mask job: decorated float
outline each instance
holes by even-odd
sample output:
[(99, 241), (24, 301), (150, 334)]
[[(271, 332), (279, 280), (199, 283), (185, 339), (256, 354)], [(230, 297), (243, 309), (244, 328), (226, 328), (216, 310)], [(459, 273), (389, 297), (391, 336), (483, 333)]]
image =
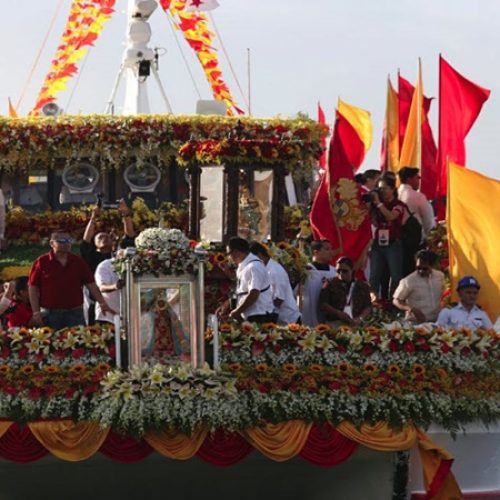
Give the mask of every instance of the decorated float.
[[(458, 435), (468, 424), (496, 426), (500, 413), (500, 337), (495, 331), (447, 330), (376, 321), (358, 328), (305, 327), (297, 324), (284, 325), (218, 324), (213, 315), (216, 307), (228, 294), (231, 284), (218, 270), (227, 258), (222, 246), (235, 235), (269, 240), (271, 255), (285, 266), (293, 284), (300, 284), (306, 276), (304, 252), (289, 242), (307, 234), (306, 207), (291, 203), (320, 157), (327, 128), (303, 116), (293, 119), (257, 119), (246, 117), (149, 115), (127, 116), (36, 116), (53, 102), (59, 72), (50, 72), (30, 118), (0, 119), (0, 163), (3, 189), (15, 207), (9, 212), (6, 238), (14, 245), (44, 244), (53, 229), (63, 227), (79, 240), (97, 193), (108, 203), (125, 196), (131, 203), (135, 228), (142, 231), (136, 248), (115, 259), (116, 269), (126, 281), (120, 318), (108, 326), (75, 327), (58, 331), (20, 328), (0, 333), (0, 452), (4, 492), (14, 498), (32, 493), (30, 481), (12, 481), (19, 473), (15, 463), (32, 463), (30, 475), (51, 494), (60, 492), (41, 480), (48, 470), (62, 483), (79, 469), (65, 467), (65, 461), (98, 465), (91, 470), (103, 496), (142, 495), (157, 499), (159, 489), (190, 497), (212, 494), (221, 498), (253, 498), (265, 491), (268, 497), (331, 498), (332, 490), (341, 498), (406, 498), (409, 450), (417, 454), (424, 481), (414, 489), (425, 489), (425, 498), (460, 498), (460, 491), (451, 472), (452, 457), (425, 433), (436, 424), (447, 434)], [(210, 44), (194, 39), (192, 30), (206, 29), (204, 15), (184, 13), (184, 2), (159, 2), (174, 18), (205, 68), (216, 99), (224, 101), (233, 114), (239, 112), (218, 73), (217, 61)], [(146, 57), (127, 54), (124, 71), (152, 65), (153, 53), (145, 51)], [(141, 111), (141, 85), (133, 91), (127, 88), (130, 115)], [(103, 228), (120, 225), (118, 212), (109, 204), (100, 222)], [(97, 32), (109, 16), (114, 2), (110, 2), (88, 28)], [(86, 475), (72, 498), (95, 496)], [(110, 462), (136, 464), (116, 480)], [(139, 10), (130, 26), (143, 29), (148, 16)], [(57, 66), (71, 50), (71, 40), (64, 40)], [(82, 16), (83, 3), (74, 1), (72, 22)], [(6, 279), (26, 273), (27, 269), (4, 270)], [(478, 466), (471, 459), (465, 463), (471, 470)], [(189, 469), (178, 464), (188, 459)]]

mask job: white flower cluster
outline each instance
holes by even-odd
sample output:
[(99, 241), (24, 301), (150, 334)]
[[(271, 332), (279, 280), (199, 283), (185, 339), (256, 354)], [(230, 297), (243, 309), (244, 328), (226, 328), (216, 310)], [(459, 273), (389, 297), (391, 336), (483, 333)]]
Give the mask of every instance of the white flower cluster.
[[(165, 275), (197, 274), (198, 269), (198, 259), (194, 249), (190, 246), (190, 241), (183, 232), (177, 229), (149, 228), (141, 232), (137, 237), (135, 241), (138, 252), (131, 259), (132, 271), (135, 275), (152, 274), (156, 276)], [(114, 260), (114, 268), (120, 274), (124, 274), (125, 268), (126, 257), (119, 257)]]
[(140, 233), (135, 239), (135, 243), (138, 250), (151, 250), (163, 254), (170, 252), (175, 249), (182, 250), (189, 248), (189, 241), (183, 232), (178, 229), (148, 228)]

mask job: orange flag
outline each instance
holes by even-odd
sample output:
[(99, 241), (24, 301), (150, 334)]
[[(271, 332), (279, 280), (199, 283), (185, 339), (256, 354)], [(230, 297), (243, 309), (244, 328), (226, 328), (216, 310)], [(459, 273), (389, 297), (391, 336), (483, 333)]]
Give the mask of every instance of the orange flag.
[(419, 59), (418, 79), (417, 84), (413, 93), (406, 129), (401, 150), (399, 166), (409, 166), (421, 168), (422, 123), (423, 91), (421, 64)]
[(452, 161), (460, 165), (464, 165), (466, 161), (465, 138), (476, 120), (485, 101), (489, 98), (490, 90), (483, 88), (464, 77), (453, 68), (445, 59), (440, 56), (439, 109), (439, 139), (438, 162), (438, 180), (436, 194), (438, 220), (444, 217), (444, 207), (443, 200), (447, 192), (447, 160)]
[(452, 289), (456, 296), (455, 290), (460, 278), (467, 275), (472, 275), (477, 278), (481, 286), (478, 302), (488, 314), (494, 324), (500, 312), (500, 245), (499, 223), (500, 219), (500, 181), (485, 176), (450, 162), (449, 169), (448, 201), (447, 206), (448, 236), (450, 260), (450, 270)]
[(9, 117), (13, 118), (17, 118), (18, 117), (17, 112), (14, 106), (11, 101), (10, 96), (8, 99), (8, 103)]
[[(437, 149), (428, 117), (432, 99), (423, 95), (423, 105), (421, 131), (421, 181), (420, 190), (426, 195), (428, 199), (433, 199), (435, 195), (437, 179)], [(409, 116), (411, 103), (415, 90), (409, 81), (399, 75), (398, 80), (399, 92), (398, 96), (399, 116), (399, 126), (401, 145), (405, 134)]]
[(389, 170), (397, 173), (399, 166), (399, 130), (398, 95), (392, 85), (390, 78), (388, 78), (387, 87), (386, 113), (385, 115), (383, 136), (381, 150), (381, 170)]

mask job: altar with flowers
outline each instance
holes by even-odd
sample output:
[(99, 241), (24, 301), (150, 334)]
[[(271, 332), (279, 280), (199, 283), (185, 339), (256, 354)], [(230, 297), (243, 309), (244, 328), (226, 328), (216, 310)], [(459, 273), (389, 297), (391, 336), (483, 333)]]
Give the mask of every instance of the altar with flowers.
[(404, 327), (396, 324), (381, 328), (332, 329), (323, 324), (313, 328), (292, 324), (287, 326), (243, 324), (239, 326), (224, 324), (220, 326), (221, 367), (215, 371), (208, 367), (192, 368), (190, 364), (145, 364), (125, 370), (113, 369), (115, 351), (113, 327), (77, 327), (54, 332), (47, 328), (11, 330), (0, 335), (0, 457), (17, 462), (34, 462), (49, 454), (66, 461), (85, 461), (98, 452), (114, 460), (130, 463), (146, 459), (153, 451), (171, 459), (198, 459), (219, 466), (235, 466), (255, 450), (272, 461), (283, 462), (299, 457), (310, 463), (331, 468), (349, 459), (360, 447), (386, 452), (406, 451), (414, 447), (419, 450), (428, 498), (455, 498), (459, 491), (451, 471), (452, 458), (426, 436), (425, 430), (432, 422), (455, 434), (469, 422), (495, 423), (500, 413), (500, 340), (497, 332)]

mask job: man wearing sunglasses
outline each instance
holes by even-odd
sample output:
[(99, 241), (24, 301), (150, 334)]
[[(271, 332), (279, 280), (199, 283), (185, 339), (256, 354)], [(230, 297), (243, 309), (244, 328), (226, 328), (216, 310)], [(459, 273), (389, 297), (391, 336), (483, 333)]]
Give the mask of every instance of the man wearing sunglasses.
[(89, 267), (82, 257), (76, 255), (71, 252), (72, 239), (67, 232), (57, 231), (51, 235), (50, 244), (51, 250), (46, 254), (42, 255), (35, 260), (29, 275), (29, 296), (33, 314), (33, 323), (37, 326), (43, 325), (42, 308), (46, 313), (45, 324), (57, 330), (62, 328), (80, 325), (84, 325), (83, 306), (83, 296), (82, 287), (86, 286), (103, 311), (116, 314), (107, 304), (95, 283), (93, 274)]

